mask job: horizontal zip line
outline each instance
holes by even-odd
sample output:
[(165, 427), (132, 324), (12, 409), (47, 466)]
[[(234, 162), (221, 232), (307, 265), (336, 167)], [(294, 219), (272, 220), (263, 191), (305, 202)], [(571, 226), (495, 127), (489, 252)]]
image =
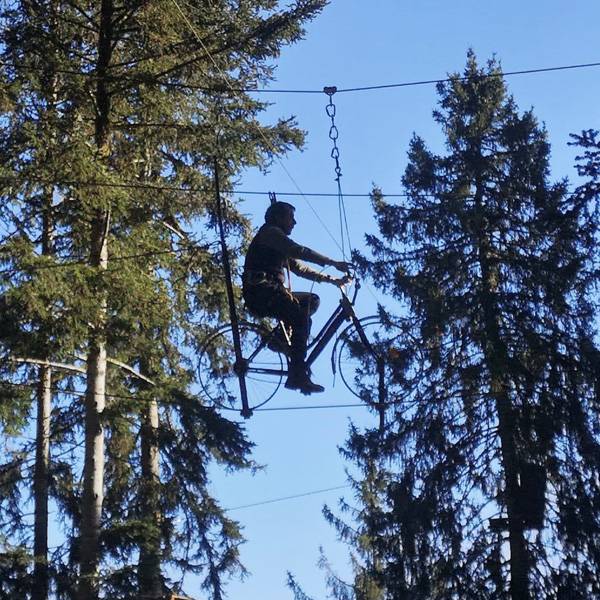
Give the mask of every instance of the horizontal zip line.
[(351, 484), (346, 484), (344, 485), (307, 492), (273, 499), (258, 502), (224, 509), (226, 512), (265, 505), (300, 498), (324, 493), (334, 491), (350, 488)]
[(600, 66), (600, 62), (593, 62), (589, 63), (585, 63), (561, 66), (520, 70), (471, 76), (462, 76), (428, 80), (377, 85), (338, 89), (336, 93), (343, 93), (378, 90), (405, 87), (419, 86), (443, 83), (447, 83), (458, 80), (465, 81), (473, 79), (499, 78), (510, 76), (551, 72), (579, 69), (598, 67)]
[[(35, 183), (41, 185), (72, 186), (73, 187), (90, 187), (124, 189), (146, 189), (154, 191), (169, 191), (187, 193), (198, 193), (203, 192), (209, 194), (213, 193), (212, 190), (205, 187), (186, 187), (182, 186), (132, 182), (109, 182), (95, 181), (65, 180), (46, 180), (34, 178), (0, 177), (0, 183)], [(320, 192), (274, 192), (279, 196), (298, 196), (302, 195), (316, 197), (338, 197), (338, 193)], [(244, 195), (261, 195), (268, 196), (272, 191), (243, 190), (233, 189), (220, 190), (225, 194)], [(344, 196), (355, 197), (370, 197), (371, 193), (344, 193)], [(385, 197), (405, 197), (410, 195), (405, 193), (398, 193), (390, 194), (384, 193)]]
[[(555, 72), (600, 67), (600, 62), (589, 62), (566, 65), (527, 69), (485, 74), (474, 76), (459, 76), (392, 83), (339, 88), (335, 93), (352, 93), (421, 86), (445, 83), (458, 80), (465, 81), (472, 79), (480, 79)], [(250, 93), (273, 94), (323, 94), (325, 89), (277, 88), (237, 88), (230, 85), (214, 86), (197, 86), (189, 84), (182, 84), (164, 81), (156, 80), (156, 84), (171, 88), (197, 90), (212, 93)], [(62, 73), (96, 79), (95, 74), (63, 70)], [(148, 84), (148, 78), (144, 78), (144, 83)], [(116, 76), (111, 78), (117, 80)]]
[[(209, 194), (213, 191), (203, 187), (190, 187), (131, 182), (102, 182), (98, 181), (56, 180), (28, 179), (30, 178), (21, 179), (17, 177), (0, 177), (0, 183), (36, 183), (40, 185), (50, 185), (80, 187), (90, 187), (124, 189), (146, 189), (154, 191), (167, 191), (187, 193), (195, 193), (204, 192)], [(450, 192), (441, 192), (437, 194), (430, 193), (426, 194), (422, 193), (388, 193), (381, 190), (376, 191), (383, 197), (430, 198), (447, 194)], [(324, 192), (273, 192), (278, 196), (292, 197), (301, 195), (315, 197), (338, 197), (338, 193)], [(269, 196), (273, 191), (226, 189), (222, 193), (237, 195), (250, 195)], [(344, 197), (370, 198), (374, 193), (344, 193)], [(475, 196), (471, 194), (462, 196), (467, 198)]]
[[(364, 403), (355, 403), (351, 404), (334, 404), (312, 405), (303, 405), (253, 409), (254, 412), (278, 412), (308, 410), (350, 408), (355, 408), (362, 407), (373, 408), (369, 405)], [(175, 406), (183, 404), (178, 401), (165, 400), (160, 398), (156, 398), (148, 399), (137, 396), (106, 393), (107, 398), (119, 400), (128, 400), (143, 403), (154, 401), (162, 405), (168, 405)], [(35, 389), (39, 388), (39, 382), (13, 382), (4, 380), (0, 381), (0, 385), (5, 385)], [(52, 386), (51, 391), (68, 396), (84, 398), (87, 393), (71, 390), (66, 390)], [(386, 403), (387, 407), (396, 404), (392, 401)], [(211, 406), (203, 405), (205, 409)]]
[[(533, 74), (599, 67), (600, 62), (589, 62), (569, 65), (519, 70), (470, 76), (455, 76), (451, 77), (384, 84), (339, 88), (335, 92), (339, 94), (349, 93), (421, 86), (452, 82), (457, 80), (466, 81), (473, 79), (500, 78), (509, 76)], [(219, 93), (229, 91), (240, 93), (308, 94), (323, 94), (325, 89), (299, 89), (265, 88), (261, 89), (255, 88), (215, 88), (163, 82), (156, 82), (167, 87)]]

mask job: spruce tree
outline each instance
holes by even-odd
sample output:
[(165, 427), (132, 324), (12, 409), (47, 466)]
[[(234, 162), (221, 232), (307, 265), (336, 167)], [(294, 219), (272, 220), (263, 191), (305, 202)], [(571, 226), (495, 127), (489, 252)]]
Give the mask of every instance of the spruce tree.
[[(292, 119), (283, 119), (271, 127), (257, 122), (265, 104), (238, 90), (269, 82), (281, 46), (301, 39), (303, 23), (317, 15), (324, 0), (300, 0), (281, 10), (271, 0), (231, 3), (219, 1), (137, 3), (125, 6), (108, 1), (37, 1), (4, 6), (2, 116), (2, 174), (3, 223), (23, 222), (24, 210), (40, 221), (45, 209), (34, 203), (46, 186), (52, 185), (54, 237), (53, 256), (40, 269), (39, 240), (32, 231), (7, 238), (2, 249), (12, 275), (4, 280), (3, 296), (22, 316), (2, 341), (13, 358), (35, 315), (25, 301), (28, 290), (39, 308), (45, 300), (59, 312), (47, 311), (55, 343), (45, 354), (58, 363), (84, 360), (85, 414), (75, 404), (57, 412), (57, 420), (72, 427), (52, 444), (85, 443), (85, 453), (52, 460), (52, 494), (67, 522), (70, 554), (54, 562), (54, 587), (60, 597), (97, 598), (101, 589), (115, 598), (141, 593), (157, 596), (170, 585), (161, 569), (170, 564), (183, 573), (194, 569), (202, 574), (211, 597), (222, 597), (223, 578), (238, 569), (239, 530), (207, 492), (207, 463), (216, 459), (229, 468), (247, 468), (249, 444), (239, 426), (224, 419), (188, 392), (195, 378), (190, 355), (209, 325), (226, 315), (220, 261), (209, 226), (213, 223), (212, 159), (217, 153), (226, 164), (222, 178), (228, 187), (243, 166), (267, 166), (274, 156), (302, 143), (302, 135)], [(46, 73), (52, 65), (56, 74), (56, 118), (50, 131), (35, 129), (39, 117), (25, 109), (50, 89), (36, 73)], [(228, 226), (242, 243), (247, 233), (247, 223), (231, 205)], [(39, 349), (38, 340), (25, 335), (27, 350)], [(83, 463), (83, 488), (77, 486), (77, 470)], [(56, 286), (43, 272), (60, 274)], [(82, 393), (80, 381), (70, 380), (77, 393)], [(190, 236), (181, 233), (196, 227), (200, 233)], [(194, 194), (175, 190), (179, 187), (197, 189)]]
[[(380, 189), (372, 194), (380, 235), (367, 238), (372, 257), (360, 259), (378, 286), (403, 304), (403, 312), (389, 319), (397, 324), (386, 355), (391, 371), (389, 397), (394, 399), (384, 431), (353, 431), (345, 452), (359, 465), (378, 465), (379, 493), (359, 516), (359, 528), (378, 561), (376, 570), (363, 561), (361, 569), (382, 591), (381, 598), (599, 598), (598, 528), (598, 438), (597, 355), (591, 295), (596, 233), (590, 193), (569, 193), (566, 181), (549, 182), (549, 143), (532, 110), (520, 112), (506, 89), (498, 63), (493, 59), (481, 68), (471, 52), (464, 72), (439, 85), (440, 104), (433, 117), (445, 134), (446, 153), (436, 154), (417, 135), (412, 138), (403, 182), (408, 198), (401, 204), (388, 203)], [(368, 523), (378, 527), (370, 536)]]
[[(51, 563), (48, 546), (48, 520), (51, 477), (50, 440), (52, 428), (57, 446), (65, 439), (61, 422), (70, 410), (51, 421), (53, 386), (61, 381), (63, 374), (53, 372), (50, 365), (64, 357), (64, 348), (69, 346), (71, 339), (64, 326), (64, 318), (69, 309), (69, 284), (64, 273), (48, 271), (60, 250), (60, 206), (51, 177), (59, 168), (65, 129), (70, 128), (69, 119), (58, 109), (59, 79), (58, 53), (51, 38), (58, 26), (55, 17), (59, 2), (46, 3), (51, 12), (40, 19), (40, 4), (31, 3), (23, 7), (29, 17), (28, 21), (20, 20), (17, 9), (6, 9), (2, 14), (4, 77), (7, 85), (3, 87), (1, 150), (6, 180), (2, 182), (3, 209), (2, 220), (6, 233), (2, 241), (4, 271), (2, 285), (3, 315), (2, 342), (10, 362), (4, 365), (3, 376), (22, 377), (30, 384), (37, 376), (38, 383), (31, 386), (37, 407), (35, 421), (31, 427), (36, 433), (35, 448), (28, 443), (20, 444), (24, 457), (33, 456), (34, 465), (28, 462), (14, 472), (15, 490), (33, 488), (33, 571), (30, 577), (21, 577), (21, 585), (35, 600), (48, 598)], [(28, 169), (44, 182), (38, 185), (31, 180), (21, 187), (14, 180), (15, 173)], [(27, 506), (21, 501), (14, 521), (28, 528), (30, 519), (20, 520)], [(26, 407), (26, 386), (13, 398)], [(26, 420), (20, 433), (26, 433), (28, 424)], [(11, 469), (10, 460), (4, 468)]]

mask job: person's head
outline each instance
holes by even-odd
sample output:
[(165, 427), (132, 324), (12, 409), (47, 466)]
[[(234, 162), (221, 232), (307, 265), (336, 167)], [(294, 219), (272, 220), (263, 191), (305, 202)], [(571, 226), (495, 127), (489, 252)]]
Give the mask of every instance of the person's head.
[(275, 225), (281, 228), (286, 234), (290, 234), (296, 222), (294, 217), (295, 207), (289, 203), (277, 201), (269, 206), (265, 214), (265, 223), (271, 225)]

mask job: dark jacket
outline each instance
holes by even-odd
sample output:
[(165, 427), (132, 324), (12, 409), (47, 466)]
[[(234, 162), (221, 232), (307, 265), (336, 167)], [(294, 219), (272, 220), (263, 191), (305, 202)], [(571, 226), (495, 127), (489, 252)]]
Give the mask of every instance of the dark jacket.
[(264, 224), (258, 231), (250, 244), (245, 260), (244, 273), (247, 278), (251, 273), (265, 273), (284, 283), (285, 279), (285, 268), (304, 278), (318, 282), (331, 280), (330, 276), (321, 273), (300, 262), (304, 260), (323, 266), (330, 264), (331, 260), (307, 247), (299, 245), (288, 237), (281, 228), (274, 225)]

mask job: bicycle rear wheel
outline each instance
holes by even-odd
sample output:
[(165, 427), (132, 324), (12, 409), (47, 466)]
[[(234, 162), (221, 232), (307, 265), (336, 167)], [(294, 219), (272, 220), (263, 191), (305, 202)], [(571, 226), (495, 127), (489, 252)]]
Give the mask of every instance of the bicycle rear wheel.
[[(265, 404), (277, 393), (287, 372), (287, 356), (267, 346), (270, 333), (267, 329), (252, 323), (240, 322), (239, 329), (243, 364), (238, 367), (245, 376), (249, 408), (253, 410)], [(199, 380), (206, 397), (215, 404), (225, 409), (241, 411), (242, 406), (233, 340), (233, 331), (230, 324), (217, 331), (207, 338), (200, 352), (198, 367)]]

